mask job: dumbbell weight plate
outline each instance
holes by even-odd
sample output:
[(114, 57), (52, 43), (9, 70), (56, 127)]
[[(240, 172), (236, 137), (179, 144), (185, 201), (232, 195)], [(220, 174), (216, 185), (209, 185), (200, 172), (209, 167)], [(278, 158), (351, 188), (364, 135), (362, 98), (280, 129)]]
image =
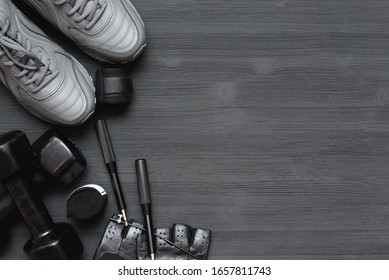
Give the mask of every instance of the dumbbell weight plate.
[(68, 137), (56, 129), (52, 128), (47, 131), (32, 144), (34, 151), (37, 151), (37, 160), (42, 167), (48, 174), (52, 178), (65, 184), (68, 184), (83, 171), (86, 166), (86, 161), (76, 144)]

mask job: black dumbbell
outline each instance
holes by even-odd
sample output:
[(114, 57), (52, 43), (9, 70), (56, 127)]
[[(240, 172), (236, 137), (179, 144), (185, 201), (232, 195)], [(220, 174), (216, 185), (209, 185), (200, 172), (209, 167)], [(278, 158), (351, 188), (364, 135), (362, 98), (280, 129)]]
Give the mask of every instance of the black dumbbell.
[(24, 247), (25, 252), (30, 255), (32, 259), (76, 259), (83, 253), (83, 245), (77, 234), (72, 226), (66, 223), (61, 223), (55, 224), (42, 200), (32, 186), (30, 181), (29, 170), (36, 160), (36, 156), (31, 145), (23, 132), (19, 131), (11, 131), (0, 136), (0, 180), (6, 187), (31, 233), (32, 237)]
[[(83, 171), (86, 165), (86, 161), (81, 152), (72, 140), (56, 129), (49, 129), (32, 144), (32, 145), (36, 159), (35, 163), (30, 166), (29, 171), (30, 180), (37, 189), (42, 189), (46, 186), (50, 186), (61, 184), (69, 184)], [(4, 220), (15, 206), (10, 198), (8, 192), (4, 191), (4, 187), (0, 186), (0, 221)]]

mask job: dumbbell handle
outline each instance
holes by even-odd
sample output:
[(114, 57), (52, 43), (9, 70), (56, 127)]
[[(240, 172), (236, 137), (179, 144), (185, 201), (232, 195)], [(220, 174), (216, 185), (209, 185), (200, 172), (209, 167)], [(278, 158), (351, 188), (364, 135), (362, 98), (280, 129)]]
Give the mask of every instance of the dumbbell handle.
[[(45, 178), (45, 175), (42, 169), (39, 168), (39, 166), (31, 165), (26, 174), (27, 174), (28, 178), (23, 178), (28, 181), (29, 187), (33, 188), (36, 193), (40, 194), (39, 190), (48, 185), (49, 180)], [(14, 211), (16, 207), (15, 203), (13, 203), (9, 193), (3, 185), (0, 185), (0, 220), (1, 221), (6, 219), (12, 211)], [(1, 189), (5, 189), (3, 192)]]
[(44, 233), (50, 230), (55, 225), (47, 209), (42, 200), (34, 189), (30, 182), (26, 179), (29, 176), (22, 176), (26, 174), (21, 174), (21, 176), (14, 177), (9, 179), (4, 183), (19, 210), (26, 224), (30, 231), (33, 236)]

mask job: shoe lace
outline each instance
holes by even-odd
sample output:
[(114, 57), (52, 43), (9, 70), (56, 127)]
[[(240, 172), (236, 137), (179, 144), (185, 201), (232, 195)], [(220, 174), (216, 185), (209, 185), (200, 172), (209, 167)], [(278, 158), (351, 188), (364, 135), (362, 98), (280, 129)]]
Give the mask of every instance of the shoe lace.
[(50, 60), (43, 62), (43, 56), (41, 52), (37, 54), (31, 51), (32, 47), (30, 41), (26, 38), (24, 47), (21, 36), (18, 32), (13, 36), (7, 33), (10, 26), (10, 21), (7, 21), (3, 28), (0, 31), (0, 57), (5, 56), (9, 60), (3, 61), (3, 64), (9, 67), (16, 65), (21, 71), (13, 75), (19, 79), (24, 77), (28, 78), (24, 81), (24, 85), (27, 86), (34, 83), (36, 87), (32, 91), (32, 93), (36, 93), (48, 84), (58, 75), (59, 71), (57, 70), (53, 72), (50, 69)]
[(74, 15), (78, 14), (80, 16), (74, 18), (76, 23), (80, 23), (81, 21), (85, 20), (89, 22), (85, 27), (86, 30), (90, 30), (96, 23), (99, 19), (106, 8), (108, 3), (104, 3), (102, 6), (99, 2), (99, 0), (55, 0), (52, 2), (56, 5), (62, 5), (66, 4), (66, 3), (72, 7), (66, 14), (70, 17), (74, 16)]

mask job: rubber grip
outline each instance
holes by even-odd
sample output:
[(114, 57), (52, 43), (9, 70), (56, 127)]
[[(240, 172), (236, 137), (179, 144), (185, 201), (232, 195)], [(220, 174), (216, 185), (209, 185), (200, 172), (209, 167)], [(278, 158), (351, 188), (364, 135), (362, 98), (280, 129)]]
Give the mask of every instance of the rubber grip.
[(107, 127), (105, 119), (98, 119), (95, 124), (103, 155), (105, 163), (107, 164), (112, 163), (116, 161), (112, 145)]
[(135, 163), (137, 176), (139, 192), (140, 199), (140, 203), (143, 204), (150, 204), (151, 202), (148, 176), (146, 160), (144, 159), (139, 159), (135, 161)]
[(113, 186), (115, 193), (116, 198), (119, 205), (120, 210), (126, 209), (126, 205), (119, 178), (117, 171), (116, 165), (116, 161), (113, 149), (106, 123), (105, 119), (98, 119), (95, 124), (103, 155), (104, 160), (110, 175)]

